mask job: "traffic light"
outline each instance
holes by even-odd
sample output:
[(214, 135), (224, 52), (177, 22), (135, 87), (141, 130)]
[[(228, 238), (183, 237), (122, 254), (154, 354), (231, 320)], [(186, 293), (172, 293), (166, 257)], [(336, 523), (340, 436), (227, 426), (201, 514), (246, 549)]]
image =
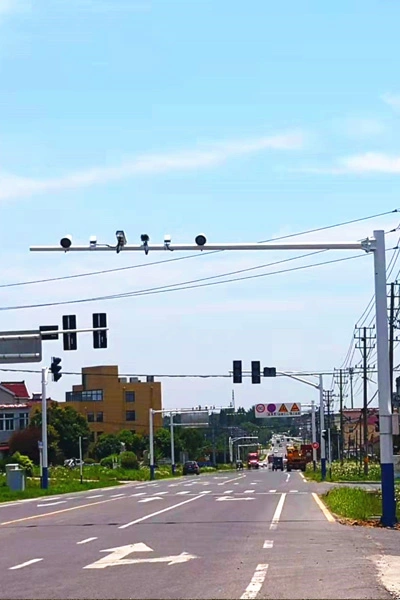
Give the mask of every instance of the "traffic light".
[(61, 369), (61, 365), (60, 364), (62, 359), (57, 357), (53, 357), (52, 360), (51, 364), (50, 369), (53, 375), (53, 379), (56, 383), (60, 378), (61, 380), (62, 374), (60, 373)]
[(255, 384), (260, 384), (261, 382), (261, 372), (260, 361), (252, 361), (251, 363), (252, 383)]
[(322, 431), (322, 437), (326, 442), (327, 438), (327, 430), (325, 429), (323, 430)]
[[(63, 333), (63, 347), (65, 351), (73, 350), (77, 350), (77, 333), (76, 332), (72, 333)], [(63, 330), (76, 329), (76, 315), (67, 315), (63, 317)]]
[(233, 383), (242, 383), (242, 361), (236, 360), (234, 361), (233, 362)]
[(93, 329), (96, 329), (93, 332), (93, 346), (95, 349), (102, 348), (107, 348), (107, 331), (104, 329), (99, 331), (98, 328), (103, 327), (103, 328), (107, 327), (107, 317), (106, 313), (93, 313)]
[(264, 377), (276, 377), (276, 368), (272, 367), (264, 367), (263, 372)]

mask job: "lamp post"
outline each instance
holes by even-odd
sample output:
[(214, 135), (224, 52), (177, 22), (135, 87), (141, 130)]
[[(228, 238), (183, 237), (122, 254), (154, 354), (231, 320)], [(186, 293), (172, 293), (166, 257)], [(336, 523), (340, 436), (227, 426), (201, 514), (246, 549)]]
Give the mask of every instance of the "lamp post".
[[(117, 243), (115, 247), (109, 244), (97, 244), (97, 240), (91, 240), (89, 244), (81, 246), (73, 244), (71, 236), (64, 237), (58, 246), (34, 246), (29, 249), (35, 252), (59, 251), (64, 252), (76, 251), (81, 252), (110, 251), (122, 252), (129, 251), (144, 252), (147, 256), (149, 252), (188, 251), (256, 251), (311, 250), (362, 250), (368, 253), (372, 252), (374, 257), (376, 330), (379, 409), (381, 422), (380, 448), (381, 454), (382, 502), (382, 513), (381, 522), (384, 526), (393, 527), (397, 521), (396, 514), (393, 456), (392, 413), (390, 390), (390, 379), (388, 345), (389, 341), (387, 315), (385, 234), (384, 230), (375, 230), (372, 238), (357, 242), (271, 243), (220, 243), (208, 244), (205, 234), (196, 235), (195, 244), (172, 244), (170, 236), (166, 236), (163, 244), (151, 244), (148, 234), (141, 234), (141, 244), (128, 245), (124, 231), (116, 231)], [(321, 473), (326, 475), (325, 440), (321, 436)], [(320, 382), (321, 431), (323, 428), (323, 397), (322, 382)]]

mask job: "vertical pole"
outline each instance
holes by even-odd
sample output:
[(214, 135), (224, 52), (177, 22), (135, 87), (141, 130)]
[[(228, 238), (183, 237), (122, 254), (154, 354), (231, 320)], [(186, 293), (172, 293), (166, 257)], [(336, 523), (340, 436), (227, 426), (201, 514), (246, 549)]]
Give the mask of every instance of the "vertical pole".
[[(315, 407), (315, 403), (313, 399), (311, 402), (311, 411), (312, 409), (311, 418), (312, 442), (313, 446), (316, 442), (317, 441), (316, 436), (316, 420)], [(316, 471), (317, 450), (313, 447), (312, 454), (313, 458), (313, 470)]]
[(326, 393), (327, 401), (327, 433), (328, 433), (327, 437), (328, 445), (327, 452), (327, 456), (330, 474), (331, 475), (332, 452), (331, 439), (331, 411), (330, 413), (331, 405), (331, 391), (327, 389)]
[(215, 437), (215, 428), (213, 424), (212, 429), (212, 454), (213, 458), (212, 458), (214, 468), (216, 465), (216, 456)]
[(389, 320), (389, 360), (390, 382), (390, 395), (392, 411), (393, 413), (393, 379), (394, 357), (394, 315), (395, 293), (395, 283), (392, 282), (390, 285), (390, 313)]
[(42, 441), (43, 445), (42, 454), (42, 489), (48, 489), (49, 485), (48, 478), (48, 458), (47, 435), (47, 405), (46, 401), (47, 393), (46, 389), (47, 387), (47, 380), (48, 368), (42, 368), (42, 434)]
[[(364, 457), (364, 475), (368, 475), (368, 416), (367, 381), (367, 329), (365, 326), (363, 329), (363, 435)], [(385, 300), (386, 298), (386, 282), (385, 284)], [(387, 331), (386, 336), (387, 338)]]
[(380, 446), (382, 501), (382, 511), (381, 524), (387, 527), (392, 527), (397, 522), (394, 477), (393, 452), (392, 419), (390, 388), (390, 379), (388, 345), (387, 308), (385, 238), (384, 230), (374, 231), (375, 243), (374, 257), (375, 275), (375, 297), (376, 321), (378, 388), (380, 423)]
[(175, 458), (174, 437), (174, 423), (173, 418), (174, 420), (174, 415), (171, 411), (170, 416), (170, 429), (171, 449), (171, 474), (174, 475), (175, 473)]
[(343, 429), (344, 425), (343, 418), (343, 372), (341, 368), (339, 373), (340, 381), (340, 459), (341, 465), (343, 465), (344, 457), (344, 434)]
[(229, 440), (229, 458), (231, 465), (233, 462), (233, 445), (232, 438), (230, 435)]
[(353, 388), (353, 379), (354, 369), (351, 367), (350, 369), (349, 367), (350, 385), (351, 403), (351, 409), (355, 408), (354, 407), (354, 403)]
[(325, 428), (324, 419), (324, 402), (323, 383), (323, 379), (322, 375), (319, 375), (319, 386), (320, 408), (320, 422), (321, 438), (320, 443), (321, 453), (320, 451), (321, 459), (321, 474), (322, 480), (326, 480), (326, 457), (325, 440), (323, 436), (323, 432)]
[(82, 436), (79, 436), (79, 451), (80, 469), (80, 482), (82, 485), (83, 481), (83, 467), (82, 448)]
[(154, 480), (155, 478), (154, 452), (154, 442), (153, 419), (153, 410), (151, 407), (149, 410), (149, 449), (150, 457), (149, 455), (150, 471), (150, 480)]

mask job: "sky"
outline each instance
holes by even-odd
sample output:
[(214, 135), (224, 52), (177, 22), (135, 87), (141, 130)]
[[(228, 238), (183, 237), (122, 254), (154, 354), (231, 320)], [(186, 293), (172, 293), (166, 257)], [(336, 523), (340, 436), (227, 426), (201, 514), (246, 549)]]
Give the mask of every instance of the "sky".
[[(79, 334), (77, 352), (63, 352), (61, 341), (43, 343), (43, 362), (11, 367), (38, 370), (60, 355), (65, 371), (79, 372), (82, 366), (118, 364), (121, 374), (229, 374), (233, 360), (242, 360), (247, 371), (253, 359), (282, 371), (328, 371), (360, 363), (360, 351), (349, 347), (355, 327), (373, 295), (373, 259), (357, 251), (331, 251), (309, 257), (298, 251), (144, 254), (123, 252), (30, 253), (31, 245), (57, 245), (62, 236), (71, 233), (74, 243), (87, 244), (92, 234), (102, 243), (115, 244), (115, 231), (124, 230), (129, 244), (138, 243), (144, 232), (157, 244), (169, 233), (174, 243), (192, 243), (197, 233), (205, 233), (209, 242), (256, 242), (386, 213), (382, 216), (291, 238), (295, 241), (355, 241), (372, 236), (375, 229), (385, 229), (392, 281), (400, 268), (395, 249), (400, 233), (391, 231), (399, 226), (398, 180), (400, 173), (400, 89), (398, 74), (400, 4), (394, 0), (273, 2), (256, 0), (248, 4), (234, 0), (0, 0), (0, 245), (2, 264), (0, 283), (1, 331), (36, 329), (41, 325), (61, 324), (63, 314), (76, 314), (78, 327), (90, 328), (93, 312), (107, 312), (109, 329), (107, 350), (93, 350), (91, 334)], [(295, 401), (305, 404), (318, 399), (318, 391), (284, 376), (254, 385), (247, 379), (235, 387), (229, 378), (162, 378), (164, 407), (228, 406), (234, 388), (236, 405), (248, 408), (258, 402)], [(53, 303), (131, 292), (213, 277), (208, 283), (259, 274), (263, 276), (232, 282), (122, 298), (49, 306)], [(61, 401), (80, 376), (65, 374), (58, 383), (48, 382), (49, 395)], [(2, 373), (3, 381), (26, 379), (30, 392), (40, 392), (40, 373)], [(46, 282), (42, 280), (123, 268), (118, 271)], [(355, 406), (362, 403), (360, 380), (354, 379)], [(282, 271), (347, 257), (351, 259), (311, 268)], [(13, 309), (9, 308), (43, 303), (42, 307)], [(325, 376), (325, 388), (332, 388), (332, 376)], [(217, 276), (248, 269), (252, 270), (222, 278)], [(365, 322), (373, 324), (373, 312)]]

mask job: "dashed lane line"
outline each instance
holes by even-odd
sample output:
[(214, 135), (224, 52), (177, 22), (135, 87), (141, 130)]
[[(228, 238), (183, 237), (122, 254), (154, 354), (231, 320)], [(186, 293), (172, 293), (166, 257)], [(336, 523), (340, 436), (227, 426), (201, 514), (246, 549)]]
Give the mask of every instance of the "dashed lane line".
[(244, 493), (247, 494), (255, 493), (255, 490), (253, 489), (249, 490), (245, 490)]
[(111, 498), (115, 498), (124, 496), (127, 494), (123, 493), (119, 493), (121, 494), (115, 494), (110, 496)]
[(226, 490), (222, 493), (227, 494), (233, 493), (233, 490)]
[(204, 495), (202, 494), (186, 500), (179, 503), (160, 510), (140, 518), (118, 527), (120, 529), (124, 529), (131, 526), (144, 521), (148, 519), (179, 507), (204, 497)]
[(91, 538), (87, 538), (78, 542), (77, 541), (77, 545), (85, 544), (95, 540), (99, 538), (95, 537), (89, 537)]
[(286, 493), (282, 493), (281, 497), (280, 498), (271, 523), (270, 526), (270, 530), (273, 530), (277, 528), (278, 524), (282, 511), (286, 496)]
[(131, 497), (139, 497), (147, 494), (145, 493), (147, 492), (139, 492), (137, 493), (131, 494)]
[(97, 494), (95, 495), (85, 497), (88, 499), (93, 499), (105, 496), (102, 494)]
[(200, 494), (207, 494), (211, 493), (211, 490), (204, 490), (206, 491), (201, 491)]
[(239, 479), (243, 479), (245, 476), (246, 475), (241, 475), (241, 476), (230, 479), (228, 479), (225, 481), (221, 483), (216, 484), (218, 485), (224, 485), (231, 482), (236, 481)]
[(261, 589), (265, 579), (267, 572), (268, 564), (258, 564), (256, 568), (255, 572), (250, 582), (245, 591), (240, 598), (243, 600), (250, 600), (255, 599), (257, 595)]
[(181, 491), (176, 493), (178, 494), (176, 495), (183, 495), (191, 493), (188, 491)]
[(278, 491), (276, 489), (273, 489), (269, 490), (269, 493), (275, 493)]
[(326, 518), (329, 522), (335, 522), (335, 519), (328, 509), (326, 507), (317, 494), (313, 492), (312, 495), (315, 501), (323, 513)]
[(265, 540), (263, 546), (264, 549), (269, 549), (273, 548), (274, 541), (272, 540)]
[(35, 558), (37, 559), (32, 559), (23, 563), (14, 566), (9, 568), (9, 570), (15, 570), (20, 569), (35, 563), (39, 562), (43, 560), (43, 558)]
[(65, 500), (61, 501), (61, 500), (59, 501), (46, 503), (42, 504), (38, 504), (37, 507), (43, 507), (59, 505), (60, 504), (68, 502)]

